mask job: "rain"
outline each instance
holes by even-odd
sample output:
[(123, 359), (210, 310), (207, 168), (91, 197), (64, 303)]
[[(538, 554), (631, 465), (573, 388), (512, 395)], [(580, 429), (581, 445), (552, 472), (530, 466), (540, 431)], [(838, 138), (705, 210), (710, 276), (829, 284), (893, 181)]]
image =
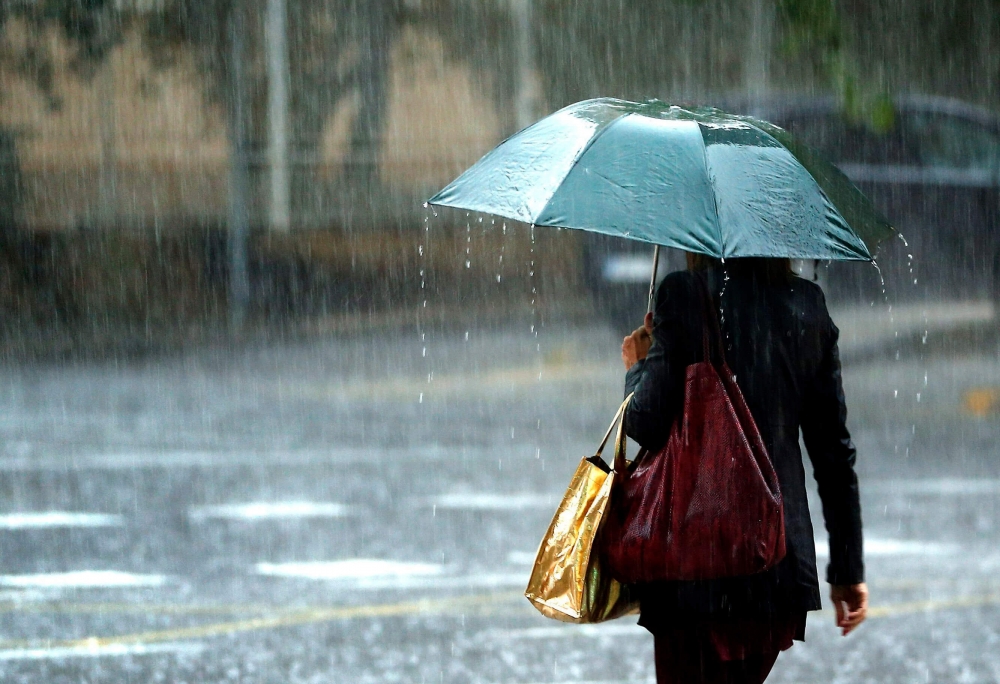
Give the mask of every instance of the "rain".
[[(824, 610), (809, 613), (805, 639), (780, 655), (767, 682), (1000, 682), (1000, 5), (980, 0), (0, 0), (0, 682), (537, 684), (655, 682), (653, 637), (631, 617), (578, 626), (546, 619), (523, 597), (538, 549), (580, 458), (592, 455), (623, 397), (622, 337), (643, 324), (653, 263), (652, 242), (433, 203), (433, 198), (498, 144), (564, 107), (593, 98), (622, 98), (650, 107), (711, 108), (773, 122), (838, 166), (896, 231), (872, 247), (873, 262), (797, 258), (794, 271), (821, 287), (836, 326), (863, 512), (868, 620), (842, 639), (823, 577), (831, 553), (811, 464), (804, 462)], [(658, 252), (658, 277), (685, 268), (685, 253), (668, 244)]]

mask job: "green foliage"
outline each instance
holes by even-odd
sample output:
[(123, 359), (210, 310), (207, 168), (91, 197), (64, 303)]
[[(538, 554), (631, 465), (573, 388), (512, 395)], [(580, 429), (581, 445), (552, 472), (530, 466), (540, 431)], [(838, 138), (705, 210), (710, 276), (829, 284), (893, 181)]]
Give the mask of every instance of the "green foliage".
[(839, 51), (843, 43), (843, 27), (833, 0), (777, 0), (777, 15), (787, 25), (786, 48), (793, 54), (800, 54), (810, 52), (828, 56)]
[(878, 131), (890, 130), (895, 125), (895, 114), (890, 95), (881, 84), (874, 82), (863, 75), (851, 53), (847, 29), (834, 0), (777, 0), (777, 16), (784, 29), (783, 51), (788, 58), (808, 61), (819, 76), (837, 93), (844, 115), (850, 120)]

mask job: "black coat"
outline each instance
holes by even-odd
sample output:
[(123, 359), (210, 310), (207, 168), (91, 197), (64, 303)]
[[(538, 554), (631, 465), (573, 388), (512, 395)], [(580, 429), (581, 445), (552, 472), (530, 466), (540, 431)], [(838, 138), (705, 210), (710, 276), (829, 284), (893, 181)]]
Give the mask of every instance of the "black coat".
[[(813, 283), (791, 276), (770, 279), (758, 271), (730, 262), (721, 305), (721, 320), (727, 359), (759, 429), (778, 476), (784, 503), (787, 557), (773, 569), (750, 577), (695, 582), (662, 582), (638, 586), (642, 603), (642, 624), (650, 627), (681, 612), (713, 615), (726, 614), (750, 616), (821, 609), (813, 532), (807, 501), (804, 466), (799, 446), (799, 429), (812, 462), (830, 541), (830, 558), (826, 580), (832, 584), (852, 584), (864, 581), (860, 503), (854, 466), (856, 452), (845, 424), (847, 414), (837, 347), (838, 330), (829, 316), (822, 290)], [(652, 346), (646, 359), (634, 365), (626, 375), (626, 394), (635, 391), (625, 417), (626, 433), (641, 445), (653, 450), (665, 445), (671, 426), (682, 409), (685, 367), (701, 360), (703, 312), (695, 274), (680, 271), (666, 276), (657, 289)], [(706, 274), (717, 310), (723, 278), (717, 270)]]

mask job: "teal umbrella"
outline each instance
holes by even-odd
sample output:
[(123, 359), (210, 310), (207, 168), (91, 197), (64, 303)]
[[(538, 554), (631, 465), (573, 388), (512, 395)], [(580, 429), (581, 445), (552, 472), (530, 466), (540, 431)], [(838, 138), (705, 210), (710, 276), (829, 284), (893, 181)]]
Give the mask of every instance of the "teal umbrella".
[(655, 101), (640, 103), (601, 97), (573, 104), (543, 119), (507, 139), (429, 200), (430, 204), (484, 212), (536, 225), (586, 230), (719, 257), (779, 257), (830, 260), (871, 260), (876, 244), (895, 231), (842, 172), (777, 126), (751, 117), (734, 115), (710, 108), (687, 109)]

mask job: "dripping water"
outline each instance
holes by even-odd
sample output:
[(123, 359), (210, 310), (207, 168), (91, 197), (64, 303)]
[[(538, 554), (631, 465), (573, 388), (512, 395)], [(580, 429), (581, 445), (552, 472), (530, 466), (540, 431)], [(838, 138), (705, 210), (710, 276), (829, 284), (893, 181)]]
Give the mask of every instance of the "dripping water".
[[(537, 309), (536, 305), (537, 295), (537, 290), (534, 279), (535, 271), (535, 228), (534, 224), (530, 224), (529, 229), (530, 238), (529, 257), (529, 268), (528, 272), (531, 297), (530, 299), (531, 311), (530, 333), (537, 339), (538, 335), (537, 326)], [(538, 351), (540, 351), (540, 345), (536, 345)]]
[[(531, 303), (531, 320), (530, 331), (535, 343), (535, 350), (536, 368), (538, 369), (537, 382), (541, 383), (542, 379), (544, 362), (542, 356), (539, 337), (539, 324), (537, 308), (537, 287), (535, 279), (536, 263), (536, 251), (535, 224), (529, 224), (529, 279)], [(536, 422), (535, 441), (536, 460), (538, 458), (541, 470), (545, 470), (545, 460), (540, 458), (540, 444), (541, 422), (539, 418)]]
[(723, 300), (730, 278), (724, 256), (720, 260), (722, 265), (723, 279), (721, 287), (718, 296), (719, 318), (719, 324), (720, 332), (723, 336), (726, 350), (731, 350), (730, 337), (725, 327), (726, 323), (725, 312)]
[[(918, 285), (918, 280), (915, 263), (915, 260), (908, 242), (905, 238), (902, 233), (897, 233), (896, 236), (903, 244), (906, 251), (908, 274), (908, 282), (916, 289)], [(929, 323), (926, 308), (923, 311), (923, 333), (921, 339), (921, 344), (925, 346), (927, 342)], [(920, 300), (919, 293), (915, 293), (919, 295), (916, 299)]]
[(465, 268), (467, 269), (471, 268), (471, 226), (470, 213), (466, 212), (466, 231), (465, 262)]
[[(427, 306), (427, 293), (426, 289), (427, 277), (427, 260), (426, 255), (430, 234), (430, 214), (437, 216), (436, 211), (428, 211), (428, 204), (424, 203), (425, 210), (423, 232), (418, 245), (418, 271), (420, 282), (420, 295), (421, 304), (417, 312), (417, 329), (421, 350), (421, 359), (427, 359), (427, 344), (426, 325), (424, 313)], [(420, 392), (418, 398), (418, 404), (423, 404), (425, 392)], [(424, 360), (422, 362), (429, 375), (429, 361)]]
[[(506, 222), (503, 223), (500, 251), (497, 267), (496, 281), (498, 284), (502, 282), (503, 265), (506, 243)], [(496, 223), (496, 219), (491, 219), (491, 229), (495, 229)]]

